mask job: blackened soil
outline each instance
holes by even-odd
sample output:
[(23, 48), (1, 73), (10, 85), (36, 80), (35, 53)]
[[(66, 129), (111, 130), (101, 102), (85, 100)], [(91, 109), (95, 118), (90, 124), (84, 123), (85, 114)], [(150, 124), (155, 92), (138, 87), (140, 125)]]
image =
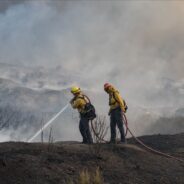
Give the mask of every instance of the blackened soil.
[[(90, 172), (94, 172), (97, 167), (99, 167), (104, 177), (105, 183), (112, 184), (184, 184), (184, 163), (178, 161), (173, 159), (169, 159), (149, 152), (138, 146), (133, 139), (129, 139), (127, 145), (112, 145), (108, 144), (94, 145), (85, 145), (75, 142), (71, 143), (67, 142), (63, 142), (51, 144), (13, 142), (0, 143), (0, 184), (65, 184), (70, 179), (77, 181), (80, 172), (86, 169)], [(179, 157), (184, 157), (184, 134), (180, 134), (176, 135), (159, 135), (139, 137), (148, 145), (164, 152), (172, 154)]]

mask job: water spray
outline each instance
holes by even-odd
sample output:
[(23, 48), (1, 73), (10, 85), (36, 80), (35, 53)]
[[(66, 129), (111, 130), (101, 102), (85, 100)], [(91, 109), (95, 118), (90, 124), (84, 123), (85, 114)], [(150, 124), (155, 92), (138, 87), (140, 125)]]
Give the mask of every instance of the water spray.
[(51, 124), (66, 110), (69, 106), (69, 104), (68, 104), (64, 107), (51, 119), (37, 132), (36, 133), (36, 134), (29, 139), (28, 142), (32, 142), (39, 134)]

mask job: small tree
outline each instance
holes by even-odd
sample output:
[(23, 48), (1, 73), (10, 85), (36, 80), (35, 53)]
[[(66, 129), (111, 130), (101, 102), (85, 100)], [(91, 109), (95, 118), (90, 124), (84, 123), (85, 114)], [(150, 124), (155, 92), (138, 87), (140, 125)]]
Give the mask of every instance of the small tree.
[(109, 126), (108, 128), (106, 125), (106, 118), (104, 117), (97, 117), (92, 123), (91, 121), (91, 126), (92, 136), (95, 143), (102, 143), (106, 142), (105, 137), (107, 134)]
[(90, 151), (96, 158), (101, 159), (103, 155), (103, 148), (102, 143), (106, 142), (105, 140), (105, 136), (106, 136), (108, 131), (108, 127), (106, 127), (106, 121), (105, 117), (97, 117), (95, 121), (91, 122), (91, 130), (93, 139), (95, 144), (89, 146), (90, 150)]

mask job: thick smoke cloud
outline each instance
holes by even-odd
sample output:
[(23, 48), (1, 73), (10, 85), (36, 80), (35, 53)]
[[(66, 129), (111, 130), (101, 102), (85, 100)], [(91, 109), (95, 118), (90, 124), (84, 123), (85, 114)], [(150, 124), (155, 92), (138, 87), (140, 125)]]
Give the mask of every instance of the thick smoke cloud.
[(103, 83), (107, 81), (112, 82), (122, 93), (129, 103), (131, 117), (134, 113), (131, 107), (172, 107), (177, 109), (183, 106), (184, 102), (184, 75), (183, 71), (184, 65), (183, 58), (184, 36), (183, 38), (184, 26), (183, 18), (184, 16), (184, 3), (177, 1), (130, 1), (132, 2), (124, 1), (86, 1), (88, 2), (80, 1), (48, 1), (28, 1), (10, 6), (0, 14), (0, 62), (18, 65), (33, 66), (55, 67), (59, 65), (68, 73), (79, 75), (81, 76), (73, 81), (86, 89), (102, 90)]
[(25, 2), (25, 0), (1, 0), (0, 3), (0, 13), (4, 13), (8, 8), (14, 5), (19, 4)]
[[(85, 2), (81, 1), (75, 2), (66, 2), (40, 1), (30, 1), (23, 4), (12, 6), (4, 13), (0, 15), (0, 60), (7, 63), (27, 65), (34, 65), (55, 66), (60, 65), (73, 73), (80, 72), (84, 79), (82, 84), (91, 87), (101, 86), (106, 81), (112, 82), (124, 91), (128, 98), (135, 96), (142, 100), (149, 97), (148, 92), (158, 90), (163, 86), (162, 79), (167, 78), (179, 81), (183, 80), (183, 70), (184, 66), (182, 49), (184, 42), (182, 34), (184, 30), (183, 17), (184, 11), (182, 2), (123, 2), (119, 1), (115, 2)], [(95, 83), (98, 79), (98, 84)]]

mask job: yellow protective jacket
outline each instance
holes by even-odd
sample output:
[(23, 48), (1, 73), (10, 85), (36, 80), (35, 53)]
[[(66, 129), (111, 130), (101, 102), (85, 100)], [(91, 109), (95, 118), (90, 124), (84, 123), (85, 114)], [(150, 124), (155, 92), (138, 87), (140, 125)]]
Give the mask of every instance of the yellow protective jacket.
[(89, 100), (84, 94), (80, 93), (80, 94), (76, 96), (72, 99), (70, 103), (71, 103), (71, 105), (73, 108), (78, 110), (80, 114), (81, 113), (85, 113), (85, 106), (88, 102), (89, 104)]
[(123, 112), (126, 112), (125, 107), (125, 102), (121, 96), (118, 90), (117, 90), (113, 87), (109, 87), (108, 91), (109, 95), (109, 100), (110, 112), (114, 109), (118, 108), (119, 106)]

